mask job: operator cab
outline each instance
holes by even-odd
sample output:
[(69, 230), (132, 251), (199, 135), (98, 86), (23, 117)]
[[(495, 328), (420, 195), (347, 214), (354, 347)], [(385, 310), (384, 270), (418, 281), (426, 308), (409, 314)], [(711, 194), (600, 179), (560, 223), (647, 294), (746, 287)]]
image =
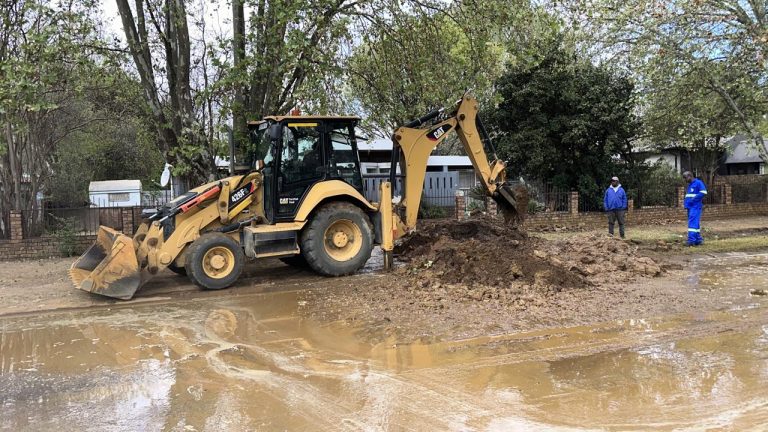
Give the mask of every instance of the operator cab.
[(356, 127), (360, 119), (355, 117), (289, 116), (272, 116), (256, 122), (249, 122), (250, 144), (248, 151), (248, 165), (251, 170), (261, 168), (264, 188), (264, 214), (271, 223), (287, 221), (293, 221), (303, 199), (312, 187), (317, 183), (329, 180), (342, 180), (363, 194), (363, 186), (355, 132)]

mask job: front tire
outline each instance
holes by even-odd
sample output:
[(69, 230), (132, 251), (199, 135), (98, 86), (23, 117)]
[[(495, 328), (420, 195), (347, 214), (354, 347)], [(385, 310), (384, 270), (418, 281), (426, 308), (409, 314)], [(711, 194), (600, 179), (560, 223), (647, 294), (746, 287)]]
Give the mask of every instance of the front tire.
[(185, 268), (191, 281), (204, 289), (216, 290), (226, 288), (233, 284), (239, 277), (244, 267), (245, 257), (241, 245), (227, 235), (220, 233), (207, 233), (195, 240), (189, 247)]
[(166, 267), (170, 270), (178, 275), (185, 276), (186, 276), (187, 272), (185, 267), (180, 267), (176, 266), (173, 262)]
[(311, 268), (322, 275), (331, 276), (338, 276), (351, 274), (363, 267), (370, 257), (373, 246), (373, 231), (368, 217), (361, 209), (352, 204), (344, 202), (336, 202), (323, 205), (316, 211), (308, 225), (302, 233), (301, 244), (304, 257)]

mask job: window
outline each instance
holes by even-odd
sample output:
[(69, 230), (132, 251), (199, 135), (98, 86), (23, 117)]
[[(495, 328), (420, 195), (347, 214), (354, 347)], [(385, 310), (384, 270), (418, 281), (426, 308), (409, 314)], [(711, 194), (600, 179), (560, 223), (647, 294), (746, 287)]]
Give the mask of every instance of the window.
[(283, 128), (283, 135), (278, 182), (278, 218), (294, 215), (301, 198), (311, 185), (325, 177), (323, 147), (318, 122), (295, 123), (287, 123)]
[(328, 163), (329, 176), (333, 178), (339, 178), (348, 183), (359, 190), (362, 190), (362, 179), (360, 173), (358, 155), (356, 151), (356, 143), (350, 138), (353, 137), (351, 127), (343, 126), (332, 130), (329, 135), (331, 146)]
[(109, 193), (108, 196), (108, 200), (110, 203), (125, 202), (129, 202), (130, 200), (130, 193)]
[(316, 178), (322, 175), (322, 150), (319, 131), (318, 133), (315, 123), (306, 123), (299, 127), (295, 124), (291, 124), (283, 129), (283, 146), (281, 158), (281, 170), (287, 182), (293, 182)]

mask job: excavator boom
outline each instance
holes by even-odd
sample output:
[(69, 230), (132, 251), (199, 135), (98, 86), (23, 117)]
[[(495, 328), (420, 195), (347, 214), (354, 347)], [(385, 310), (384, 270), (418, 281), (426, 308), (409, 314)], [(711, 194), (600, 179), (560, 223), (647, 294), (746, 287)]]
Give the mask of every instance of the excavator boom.
[[(445, 140), (451, 132), (455, 132), (472, 164), (476, 175), (487, 195), (496, 201), (507, 222), (517, 223), (523, 220), (527, 211), (528, 197), (524, 187), (516, 187), (506, 182), (506, 164), (497, 157), (489, 138), (478, 116), (479, 105), (476, 99), (470, 96), (465, 96), (450, 110), (443, 109), (435, 110), (397, 129), (393, 135), (394, 148), (389, 182), (383, 182), (380, 187), (382, 222), (393, 221), (384, 224), (382, 246), (385, 253), (385, 267), (390, 263), (394, 240), (415, 229), (423, 190), (428, 158), (437, 146)], [(398, 204), (394, 206), (389, 205), (391, 193), (391, 189), (398, 166), (404, 176), (403, 196)], [(430, 127), (422, 127), (429, 123)]]
[[(525, 214), (525, 209), (518, 200), (520, 193), (506, 183), (506, 164), (497, 157), (488, 137), (477, 114), (479, 109), (477, 99), (467, 96), (457, 102), (452, 111), (436, 110), (396, 130), (393, 137), (396, 147), (393, 151), (401, 156), (400, 166), (404, 174), (404, 195), (399, 205), (405, 209), (405, 227), (409, 230), (414, 228), (417, 220), (419, 206), (422, 194), (428, 159), (434, 149), (448, 137), (450, 132), (455, 132), (459, 138), (481, 184), (487, 195), (497, 201), (502, 211), (512, 214), (507, 220), (521, 220)], [(432, 127), (424, 128), (413, 127), (437, 119)], [(390, 171), (394, 173), (396, 166)]]

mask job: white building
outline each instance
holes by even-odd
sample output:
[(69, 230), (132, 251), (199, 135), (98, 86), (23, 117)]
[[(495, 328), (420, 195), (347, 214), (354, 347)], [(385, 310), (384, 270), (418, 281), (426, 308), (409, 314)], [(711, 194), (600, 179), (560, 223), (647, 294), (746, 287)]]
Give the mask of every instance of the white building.
[(92, 181), (89, 185), (89, 199), (92, 207), (124, 207), (141, 206), (141, 200), (142, 185), (140, 180), (111, 180), (107, 181)]

